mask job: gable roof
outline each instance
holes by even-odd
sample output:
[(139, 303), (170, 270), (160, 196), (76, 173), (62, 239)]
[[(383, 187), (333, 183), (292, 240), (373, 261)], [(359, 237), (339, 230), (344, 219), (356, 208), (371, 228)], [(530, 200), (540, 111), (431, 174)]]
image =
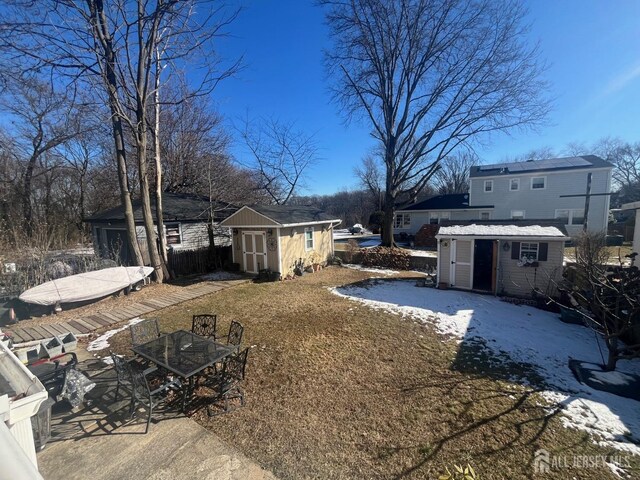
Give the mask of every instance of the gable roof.
[(585, 155), (583, 156), (555, 158), (539, 160), (531, 160), (520, 162), (499, 163), (495, 164), (474, 166), (470, 167), (470, 177), (478, 177), (506, 175), (534, 172), (572, 170), (590, 168), (613, 168), (612, 164), (595, 155)]
[[(210, 206), (210, 202), (208, 197), (185, 194), (168, 193), (164, 192), (162, 197), (163, 221), (170, 221), (195, 222), (207, 222)], [(120, 204), (119, 206), (99, 212), (87, 218), (83, 221), (91, 223), (122, 222), (125, 220), (124, 207)], [(237, 207), (219, 202), (214, 202), (214, 215), (215, 221), (220, 221), (227, 217), (237, 209)], [(136, 223), (143, 223), (142, 204), (140, 199), (134, 199), (132, 203), (134, 218)], [(154, 220), (156, 216), (156, 204), (154, 196), (151, 201), (151, 208)]]
[(489, 208), (493, 208), (493, 205), (479, 206), (469, 206), (469, 193), (463, 193), (461, 194), (454, 194), (438, 195), (417, 203), (408, 206), (397, 211), (446, 210), (473, 209)]
[(456, 237), (461, 236), (485, 237), (489, 238), (510, 237), (544, 238), (562, 240), (569, 238), (564, 225), (564, 223), (558, 221), (540, 220), (512, 220), (494, 220), (482, 221), (478, 220), (466, 221), (442, 221), (440, 227), (436, 236)]
[[(305, 206), (293, 205), (248, 205), (241, 208), (235, 212), (222, 222), (223, 225), (232, 226), (234, 216), (245, 210), (249, 210), (255, 212), (273, 222), (274, 226), (287, 226), (307, 224), (326, 223), (339, 223), (341, 220), (327, 214), (318, 208)], [(255, 226), (265, 226), (259, 224)]]

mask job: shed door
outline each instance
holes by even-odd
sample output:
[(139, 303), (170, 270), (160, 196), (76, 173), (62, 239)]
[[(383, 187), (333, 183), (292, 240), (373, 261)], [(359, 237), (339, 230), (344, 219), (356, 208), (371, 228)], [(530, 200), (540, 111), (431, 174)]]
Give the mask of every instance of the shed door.
[(251, 273), (258, 273), (259, 270), (266, 268), (267, 263), (266, 242), (266, 232), (243, 232), (242, 236), (243, 244), (243, 254), (245, 271)]
[(452, 240), (451, 251), (451, 265), (450, 278), (451, 286), (455, 286), (461, 288), (471, 288), (471, 275), (472, 253), (473, 240)]

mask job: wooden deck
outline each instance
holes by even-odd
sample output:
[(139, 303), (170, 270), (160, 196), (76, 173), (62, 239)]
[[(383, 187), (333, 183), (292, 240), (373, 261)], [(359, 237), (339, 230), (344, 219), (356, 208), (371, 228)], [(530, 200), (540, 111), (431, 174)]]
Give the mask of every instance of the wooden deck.
[(52, 323), (35, 326), (14, 326), (4, 330), (11, 335), (15, 344), (19, 344), (42, 340), (69, 332), (79, 335), (88, 334), (96, 330), (116, 324), (171, 306), (175, 305), (237, 285), (248, 282), (247, 278), (237, 280), (227, 280), (215, 282), (208, 282), (187, 287), (178, 292), (154, 299), (150, 299), (91, 315), (76, 318), (72, 320), (56, 322), (55, 318), (52, 318)]

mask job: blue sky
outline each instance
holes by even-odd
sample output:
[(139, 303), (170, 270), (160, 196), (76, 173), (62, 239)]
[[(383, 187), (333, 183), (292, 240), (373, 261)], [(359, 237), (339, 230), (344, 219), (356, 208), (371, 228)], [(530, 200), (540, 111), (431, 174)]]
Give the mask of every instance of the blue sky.
[[(323, 62), (323, 48), (330, 46), (322, 10), (306, 0), (243, 0), (243, 12), (229, 30), (232, 36), (221, 43), (221, 54), (231, 58), (243, 53), (246, 67), (234, 78), (224, 81), (213, 94), (218, 108), (230, 121), (248, 115), (252, 118), (264, 116), (295, 122), (299, 128), (313, 135), (321, 149), (321, 160), (310, 173), (305, 194), (325, 194), (358, 187), (352, 170), (373, 144), (365, 124), (346, 124), (330, 98)], [(640, 1), (634, 0), (533, 0), (529, 2), (532, 42), (539, 41), (543, 56), (550, 65), (547, 75), (555, 102), (547, 125), (536, 132), (513, 132), (510, 136), (498, 135), (478, 153), (484, 162), (492, 162), (547, 146), (560, 150), (569, 142), (584, 142), (588, 144), (604, 136), (616, 136), (631, 141), (640, 141)], [(247, 153), (237, 142), (231, 149), (238, 160), (248, 159)]]

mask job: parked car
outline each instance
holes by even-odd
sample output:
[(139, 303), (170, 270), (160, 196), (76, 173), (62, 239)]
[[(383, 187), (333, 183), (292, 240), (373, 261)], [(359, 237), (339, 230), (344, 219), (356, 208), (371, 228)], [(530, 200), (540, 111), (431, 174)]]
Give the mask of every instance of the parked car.
[(353, 234), (357, 234), (362, 233), (364, 229), (363, 228), (361, 224), (354, 224), (353, 226), (349, 228), (349, 232), (353, 235)]

